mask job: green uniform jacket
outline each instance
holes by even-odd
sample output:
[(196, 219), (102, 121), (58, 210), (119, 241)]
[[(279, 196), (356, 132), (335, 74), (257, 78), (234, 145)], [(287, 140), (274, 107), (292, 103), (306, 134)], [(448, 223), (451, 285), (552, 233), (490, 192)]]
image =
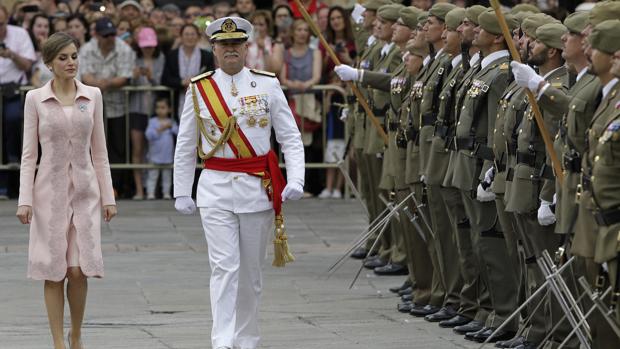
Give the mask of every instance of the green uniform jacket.
[[(495, 158), (495, 176), (491, 188), (494, 193), (499, 194), (504, 194), (506, 190), (506, 181), (507, 169), (514, 166), (516, 143), (516, 138), (512, 138), (515, 130), (520, 123), (528, 102), (524, 89), (518, 86), (516, 82), (512, 82), (507, 88), (500, 100), (495, 122), (493, 133), (493, 150)], [(511, 150), (508, 149), (510, 143)]]
[[(582, 191), (579, 197), (579, 205), (584, 208), (592, 210), (596, 210), (597, 208), (593, 200), (592, 193), (587, 182), (587, 178), (590, 178), (592, 188), (595, 185), (599, 188), (606, 183), (601, 184), (595, 183), (598, 179), (593, 173), (592, 169), (596, 159), (597, 145), (600, 139), (604, 134), (608, 125), (614, 117), (617, 104), (620, 100), (620, 82), (617, 82), (607, 95), (601, 102), (592, 118), (588, 131), (586, 132), (587, 140), (586, 147), (582, 161)], [(578, 217), (572, 249), (573, 253), (583, 257), (595, 257), (595, 250), (597, 242), (598, 230), (594, 227), (588, 227), (578, 222), (582, 218)], [(609, 178), (603, 178), (605, 182)], [(615, 181), (619, 181), (616, 176)], [(611, 141), (608, 145), (612, 145)]]
[(415, 98), (415, 103), (419, 103), (419, 115), (421, 128), (419, 132), (420, 162), (419, 175), (424, 175), (428, 161), (430, 156), (432, 139), (434, 132), (434, 126), (437, 119), (437, 107), (439, 103), (439, 94), (447, 77), (452, 69), (451, 62), (452, 56), (442, 51), (441, 51), (434, 60), (425, 74), (419, 81), (422, 83), (422, 98)]
[(352, 28), (354, 33), (354, 43), (356, 48), (356, 52), (360, 52), (367, 47), (367, 41), (370, 35), (370, 31), (364, 29), (361, 23), (356, 23), (351, 19)]
[(434, 107), (437, 111), (437, 119), (434, 129), (426, 166), (423, 172), (426, 179), (426, 183), (430, 185), (442, 185), (447, 171), (450, 159), (450, 153), (449, 144), (452, 138), (452, 133), (456, 124), (453, 106), (455, 102), (454, 97), (457, 89), (464, 76), (463, 63), (461, 62), (457, 66), (453, 67), (448, 76), (444, 79), (438, 101), (439, 105)]
[[(359, 102), (355, 102), (354, 115), (355, 120), (354, 122), (353, 145), (355, 149), (363, 149), (365, 144), (366, 129), (366, 114)], [(383, 42), (376, 40), (369, 46), (367, 46), (361, 54), (358, 66), (359, 69), (372, 70), (380, 57), (380, 53)], [(370, 97), (370, 90), (366, 87), (359, 83), (357, 83), (357, 87), (367, 102)]]
[(424, 65), (412, 80), (415, 81), (412, 85), (406, 101), (403, 105), (401, 113), (404, 112), (404, 121), (401, 116), (401, 120), (405, 125), (405, 133), (407, 136), (407, 144), (405, 174), (405, 180), (407, 184), (420, 183), (420, 159), (419, 136), (419, 131), (421, 127), (419, 115), (419, 110), (420, 104), (414, 101), (421, 98), (423, 94), (423, 84), (419, 81), (426, 73), (434, 62), (433, 58)]
[[(381, 189), (391, 190), (396, 188), (395, 177), (398, 176), (403, 177), (404, 172), (404, 150), (397, 147), (396, 140), (399, 129), (400, 121), (400, 111), (403, 101), (409, 92), (411, 85), (411, 79), (403, 61), (392, 74), (368, 71), (364, 72), (362, 83), (367, 84), (373, 88), (390, 92), (390, 108), (387, 115), (386, 123), (389, 142), (384, 154), (382, 177), (380, 184)], [(399, 189), (404, 189), (402, 183)], [(401, 162), (401, 154), (403, 158)]]
[[(377, 89), (370, 89), (370, 105), (374, 114), (383, 126), (385, 125), (385, 118), (390, 107), (391, 96), (389, 91), (384, 91)], [(375, 67), (372, 71), (384, 73), (389, 73), (394, 72), (397, 67), (402, 63), (402, 55), (400, 49), (392, 42), (392, 46), (383, 58), (380, 57)], [(384, 140), (371, 122), (369, 118), (366, 119), (366, 143), (364, 149), (364, 153), (371, 154), (383, 153), (385, 148)], [(370, 86), (362, 82), (362, 85)]]
[[(592, 174), (594, 179), (592, 182), (592, 195), (595, 205), (598, 206), (598, 210), (620, 210), (620, 182), (619, 178), (620, 172), (620, 102), (616, 102), (615, 106), (612, 104), (611, 115), (611, 121), (605, 126), (603, 134), (599, 138), (597, 142), (593, 145), (595, 157), (592, 169)], [(595, 252), (594, 256), (595, 262), (600, 263), (606, 262), (618, 256), (618, 252), (620, 252), (620, 223), (608, 225), (600, 225), (597, 238)], [(609, 119), (606, 114), (605, 118)]]
[(601, 89), (600, 82), (595, 76), (586, 73), (573, 85), (567, 93), (553, 86), (549, 86), (539, 99), (539, 105), (542, 109), (550, 111), (554, 115), (562, 115), (560, 129), (554, 141), (554, 146), (562, 164), (564, 179), (562, 185), (556, 184), (557, 198), (556, 209), (557, 215), (556, 232), (561, 234), (572, 233), (577, 212), (577, 205), (575, 199), (577, 185), (579, 184), (581, 168), (581, 157), (585, 148), (585, 133), (596, 108), (596, 98)]
[[(480, 178), (492, 164), (492, 140), (495, 118), (497, 113), (498, 103), (508, 84), (509, 56), (505, 55), (495, 59), (473, 76), (471, 84), (464, 97), (456, 130), (457, 153), (455, 157), (454, 172), (452, 179), (452, 186), (464, 191), (471, 191), (476, 189)], [(483, 152), (485, 148), (491, 157), (483, 160)]]
[[(518, 129), (517, 148), (517, 163), (514, 168), (514, 174), (510, 189), (505, 198), (507, 211), (525, 214), (539, 210), (539, 198), (552, 203), (555, 190), (555, 181), (553, 176), (545, 179), (541, 175), (541, 170), (545, 168), (552, 174), (551, 168), (547, 163), (547, 155), (545, 146), (530, 105), (522, 119)], [(553, 71), (546, 79), (552, 86), (568, 90), (568, 76), (565, 66)], [(550, 134), (556, 134), (558, 129), (556, 121), (560, 116), (547, 111), (541, 111), (546, 128)], [(529, 164), (526, 159), (519, 160), (519, 157), (525, 157), (529, 157)]]
[(471, 86), (474, 76), (480, 71), (480, 60), (471, 65), (470, 69), (465, 72), (461, 80), (457, 80), (457, 86), (455, 86), (456, 92), (454, 96), (453, 112), (454, 120), (454, 129), (450, 131), (450, 145), (449, 149), (451, 150), (449, 154), (450, 158), (443, 182), (443, 186), (448, 187), (453, 187), (453, 181), (457, 154), (455, 146), (456, 124), (459, 118), (463, 103), (468, 90)]

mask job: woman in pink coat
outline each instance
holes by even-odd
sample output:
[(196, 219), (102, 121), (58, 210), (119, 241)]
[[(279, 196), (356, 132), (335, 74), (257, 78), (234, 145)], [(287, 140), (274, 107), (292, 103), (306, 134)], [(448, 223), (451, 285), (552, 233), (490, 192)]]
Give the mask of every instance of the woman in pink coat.
[[(42, 87), (28, 92), (25, 101), (23, 147), (20, 178), (20, 191), (17, 215), (23, 224), (30, 224), (30, 233), (28, 277), (37, 280), (44, 280), (44, 296), (55, 349), (65, 349), (63, 329), (64, 293), (64, 280), (67, 279), (67, 295), (71, 316), (71, 329), (68, 336), (69, 348), (82, 349), (80, 338), (87, 291), (87, 277), (103, 277), (104, 272), (101, 249), (100, 234), (101, 214), (106, 222), (116, 215), (116, 210), (104, 133), (102, 96), (99, 89), (85, 85), (75, 79), (78, 68), (77, 42), (70, 36), (63, 33), (56, 33), (49, 38), (42, 50), (43, 61), (54, 74), (54, 79)], [(38, 170), (35, 177), (39, 143), (41, 147), (41, 156)]]

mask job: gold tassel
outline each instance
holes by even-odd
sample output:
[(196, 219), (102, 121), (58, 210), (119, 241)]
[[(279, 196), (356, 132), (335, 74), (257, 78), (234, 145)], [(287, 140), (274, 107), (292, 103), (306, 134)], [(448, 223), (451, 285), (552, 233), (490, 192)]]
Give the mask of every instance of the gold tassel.
[(284, 227), (283, 216), (279, 215), (275, 217), (275, 237), (273, 241), (274, 245), (274, 259), (272, 265), (275, 267), (284, 267), (288, 263), (292, 262), (296, 259), (289, 250), (288, 244), (287, 237)]

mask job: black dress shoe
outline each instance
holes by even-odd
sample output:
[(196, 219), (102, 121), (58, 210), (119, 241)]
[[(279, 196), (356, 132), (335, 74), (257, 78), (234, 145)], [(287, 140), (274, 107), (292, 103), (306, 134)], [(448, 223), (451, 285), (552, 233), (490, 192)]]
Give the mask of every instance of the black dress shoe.
[(538, 346), (539, 345), (526, 341), (524, 343), (516, 347), (513, 348), (517, 349), (536, 349)]
[(415, 308), (414, 306), (410, 312), (411, 315), (418, 317), (422, 317), (435, 313), (441, 309), (438, 307), (429, 304), (421, 308)]
[(378, 275), (408, 275), (408, 272), (407, 267), (401, 264), (393, 263), (388, 263), (388, 264), (382, 267), (377, 267), (374, 269), (374, 273)]
[(437, 322), (450, 319), (454, 317), (456, 315), (456, 311), (450, 307), (449, 306), (447, 307), (443, 307), (437, 312), (436, 313), (425, 316), (425, 320), (431, 322)]
[(358, 259), (362, 259), (366, 258), (368, 251), (366, 248), (362, 247), (358, 247), (350, 256), (351, 258)]
[(397, 310), (402, 313), (409, 313), (413, 307), (414, 305), (414, 303), (412, 302), (406, 302), (402, 303), (399, 303), (397, 306)]
[(466, 340), (475, 341), (476, 336), (488, 330), (487, 326), (480, 329), (481, 330), (469, 332), (465, 334), (465, 338)]
[(526, 341), (525, 337), (521, 336), (516, 336), (511, 339), (505, 340), (500, 340), (495, 343), (495, 347), (502, 348), (514, 348), (525, 343)]
[[(498, 341), (510, 339), (515, 336), (516, 332), (510, 331), (500, 330), (489, 339), (488, 343), (494, 343)], [(474, 340), (481, 343), (486, 341), (496, 329), (492, 327), (490, 327), (485, 329), (485, 331), (481, 332), (474, 336)]]
[(472, 321), (473, 320), (469, 318), (461, 315), (457, 315), (452, 318), (448, 320), (444, 320), (439, 322), (439, 326), (443, 328), (452, 328), (465, 325)]
[(459, 334), (465, 335), (467, 333), (472, 332), (476, 332), (482, 329), (483, 327), (483, 323), (479, 321), (475, 320), (473, 320), (464, 325), (460, 326), (453, 327), (453, 331)]
[(409, 287), (411, 287), (411, 282), (409, 278), (407, 278), (402, 285), (395, 287), (393, 287), (389, 288), (389, 291), (393, 293), (397, 293), (400, 291)]
[(379, 257), (375, 258), (369, 259), (364, 262), (364, 267), (368, 269), (374, 269), (378, 267), (382, 267), (386, 265), (388, 263), (387, 262), (382, 260)]
[(410, 294), (406, 294), (402, 296), (401, 295), (401, 299), (403, 302), (412, 301), (413, 299), (413, 295), (411, 292)]
[(398, 295), (402, 297), (402, 296), (407, 295), (408, 295), (412, 294), (413, 290), (412, 286), (402, 290), (398, 292)]

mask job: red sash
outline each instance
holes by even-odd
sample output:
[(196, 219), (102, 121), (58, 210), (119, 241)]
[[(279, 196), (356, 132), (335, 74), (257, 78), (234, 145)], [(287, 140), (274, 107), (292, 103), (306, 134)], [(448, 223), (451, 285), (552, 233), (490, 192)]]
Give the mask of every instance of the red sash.
[(204, 168), (218, 171), (237, 172), (246, 173), (253, 176), (261, 177), (268, 196), (269, 200), (273, 202), (273, 206), (276, 216), (280, 215), (282, 204), (282, 192), (286, 183), (279, 166), (278, 158), (274, 151), (270, 150), (266, 155), (258, 156), (250, 158), (244, 158), (238, 159), (213, 157), (204, 161)]

